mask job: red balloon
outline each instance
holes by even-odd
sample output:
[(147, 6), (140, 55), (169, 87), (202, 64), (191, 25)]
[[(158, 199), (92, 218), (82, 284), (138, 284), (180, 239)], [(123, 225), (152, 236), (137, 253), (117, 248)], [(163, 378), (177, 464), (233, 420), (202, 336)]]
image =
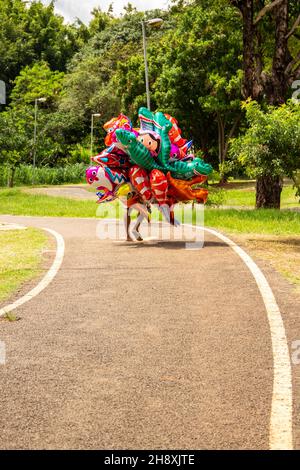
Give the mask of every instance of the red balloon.
[(159, 205), (165, 204), (167, 203), (168, 183), (167, 178), (163, 172), (157, 169), (155, 169), (151, 171), (150, 176), (150, 182), (153, 196), (154, 196), (157, 201)]
[(144, 200), (149, 201), (152, 197), (152, 191), (151, 193), (149, 178), (146, 170), (142, 168), (137, 165), (135, 165), (130, 168), (129, 173), (130, 182), (142, 197)]

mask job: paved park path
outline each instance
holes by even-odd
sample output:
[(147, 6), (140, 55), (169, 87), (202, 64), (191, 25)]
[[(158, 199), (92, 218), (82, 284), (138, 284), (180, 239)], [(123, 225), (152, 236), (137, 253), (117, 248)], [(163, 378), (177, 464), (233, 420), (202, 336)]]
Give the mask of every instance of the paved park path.
[(96, 236), (97, 221), (90, 219), (37, 218), (1, 216), (0, 221), (53, 229), (64, 237), (66, 248), (62, 266), (52, 283), (42, 292), (17, 310), (21, 320), (17, 322), (0, 321), (0, 340), (6, 343), (7, 364), (0, 367), (0, 408), (1, 448), (86, 449), (199, 449), (208, 448), (268, 449), (273, 380), (274, 373), (270, 330), (265, 307), (254, 279), (247, 267), (231, 248), (211, 234), (205, 234), (205, 248), (195, 251), (184, 250), (180, 242), (119, 243), (99, 240)]

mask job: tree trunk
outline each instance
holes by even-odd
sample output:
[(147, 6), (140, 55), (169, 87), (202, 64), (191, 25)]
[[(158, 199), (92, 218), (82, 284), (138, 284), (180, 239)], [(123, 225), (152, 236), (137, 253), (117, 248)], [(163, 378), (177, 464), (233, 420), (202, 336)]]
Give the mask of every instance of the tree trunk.
[(224, 150), (225, 134), (224, 123), (222, 117), (218, 114), (217, 113), (218, 132), (218, 137), (219, 157), (219, 162), (221, 166), (224, 162)]
[(229, 148), (230, 140), (233, 136), (239, 124), (241, 119), (241, 114), (236, 118), (227, 136), (225, 134), (225, 125), (224, 118), (219, 114), (217, 114), (218, 132), (219, 155), (220, 171), (220, 175), (221, 177), (219, 185), (222, 186), (226, 184), (228, 180), (227, 176), (224, 172), (223, 166), (227, 158)]
[(291, 59), (288, 47), (288, 42), (287, 38), (289, 17), (288, 12), (288, 0), (283, 0), (279, 5), (274, 8), (275, 24), (275, 45), (272, 68), (272, 75), (271, 86), (267, 92), (267, 100), (270, 105), (279, 105), (284, 103), (288, 86), (287, 79), (285, 72), (288, 64)]
[[(243, 53), (244, 77), (242, 87), (242, 94), (245, 99), (250, 97), (255, 100), (259, 100), (261, 96), (262, 90), (259, 73), (259, 68), (256, 61), (258, 52), (255, 41), (256, 31), (253, 20), (254, 12), (253, 0), (244, 0), (241, 4), (241, 11), (243, 18)], [(259, 58), (260, 62), (261, 58)]]
[(9, 171), (8, 176), (8, 180), (7, 184), (8, 188), (13, 188), (14, 184), (14, 180), (15, 172), (16, 171), (15, 168), (13, 168)]
[(267, 175), (263, 175), (258, 177), (256, 183), (256, 208), (267, 208), (280, 209), (280, 204), (282, 188), (282, 178), (278, 176)]
[[(296, 51), (293, 58), (288, 46), (288, 39), (296, 30), (299, 21), (297, 17), (289, 32), (290, 17), (289, 12), (289, 0), (274, 1), (270, 2), (249, 0), (231, 0), (232, 4), (241, 12), (243, 20), (243, 61), (244, 77), (242, 91), (245, 100), (249, 97), (258, 101), (264, 99), (268, 104), (279, 105), (285, 102), (287, 91), (293, 80), (297, 79), (300, 75), (299, 56)], [(280, 177), (262, 176), (257, 181), (256, 208), (265, 207), (280, 208), (280, 198), (282, 187)], [(263, 54), (263, 35), (259, 25), (262, 20), (270, 31), (274, 31), (274, 52), (272, 62), (272, 67), (270, 71), (264, 71)]]
[(225, 146), (225, 130), (223, 118), (218, 114), (217, 116), (218, 128), (218, 134), (219, 156), (219, 160), (220, 166), (219, 164), (220, 174), (220, 180), (219, 185), (221, 186), (225, 185), (227, 181), (227, 177), (224, 173), (224, 169), (223, 167), (225, 160), (225, 152), (224, 154)]

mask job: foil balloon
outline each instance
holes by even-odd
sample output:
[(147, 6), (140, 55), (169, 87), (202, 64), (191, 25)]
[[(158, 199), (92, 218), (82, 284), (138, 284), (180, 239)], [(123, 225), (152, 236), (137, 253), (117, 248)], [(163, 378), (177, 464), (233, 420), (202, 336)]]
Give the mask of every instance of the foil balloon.
[(170, 154), (170, 158), (169, 161), (175, 161), (180, 159), (180, 155), (181, 156), (179, 147), (175, 144), (171, 144)]
[(143, 144), (150, 152), (150, 153), (153, 157), (157, 157), (160, 151), (161, 143), (161, 138), (159, 134), (153, 131), (140, 131), (138, 135), (137, 140)]
[(199, 203), (206, 203), (208, 195), (208, 190), (204, 188), (193, 189), (193, 186), (201, 184), (207, 180), (207, 176), (202, 175), (194, 177), (193, 179), (189, 181), (172, 178), (169, 172), (167, 175), (167, 180), (169, 185), (168, 196), (173, 200), (181, 202), (195, 201)]
[[(139, 108), (139, 127), (134, 128), (129, 118), (123, 114), (113, 118), (103, 126), (107, 133), (105, 140), (106, 148), (97, 155), (92, 157), (93, 165), (86, 170), (86, 179), (88, 184), (95, 187), (98, 198), (98, 203), (109, 202), (117, 198), (127, 209), (126, 220), (130, 219), (131, 211), (136, 207), (139, 213), (135, 227), (137, 240), (141, 240), (138, 228), (143, 218), (149, 221), (149, 215), (152, 204), (157, 204), (159, 209), (167, 221), (174, 225), (177, 223), (174, 217), (174, 203), (193, 201), (200, 203), (205, 203), (208, 195), (208, 190), (202, 186), (213, 168), (201, 158), (196, 157), (191, 153), (192, 141), (183, 138), (177, 121), (174, 117), (160, 112), (152, 113), (146, 108)], [(130, 238), (127, 225), (127, 240)]]
[(121, 149), (115, 144), (112, 145), (104, 150), (98, 155), (91, 158), (92, 162), (97, 163), (95, 164), (107, 166), (111, 168), (128, 168), (131, 166), (128, 155)]
[(127, 129), (128, 130), (132, 130), (132, 125), (130, 119), (126, 116), (122, 114), (121, 114), (117, 117), (112, 119), (106, 123), (105, 123), (103, 127), (106, 132), (107, 132), (107, 136), (105, 138), (105, 146), (109, 146), (116, 142), (115, 130), (119, 128)]
[(103, 202), (109, 200), (113, 200), (116, 196), (116, 192), (120, 185), (128, 181), (126, 174), (120, 170), (117, 171), (109, 168), (110, 167), (94, 167), (87, 168), (86, 173), (86, 179), (88, 184), (93, 186), (97, 188), (98, 203)]
[(167, 203), (168, 184), (167, 178), (163, 172), (159, 170), (156, 169), (151, 171), (150, 175), (150, 179), (151, 189), (154, 197), (159, 205), (162, 205)]
[(149, 201), (150, 201), (152, 197), (152, 193), (150, 188), (150, 184), (148, 174), (146, 170), (136, 165), (134, 165), (129, 171), (129, 177), (132, 184), (136, 189), (139, 194), (141, 195), (144, 200)]

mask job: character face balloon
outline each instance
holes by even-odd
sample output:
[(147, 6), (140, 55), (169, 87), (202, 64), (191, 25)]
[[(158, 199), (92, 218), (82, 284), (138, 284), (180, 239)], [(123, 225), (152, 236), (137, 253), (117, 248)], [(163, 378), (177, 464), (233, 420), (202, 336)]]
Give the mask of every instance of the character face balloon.
[(97, 178), (98, 168), (100, 167), (92, 166), (94, 167), (89, 167), (86, 171), (86, 179), (87, 183), (91, 185), (92, 184), (99, 179)]
[(136, 139), (140, 142), (153, 154), (158, 155), (160, 150), (161, 139), (159, 135), (157, 133), (148, 131), (141, 131)]
[(131, 122), (128, 117), (122, 114), (120, 114), (117, 118), (113, 118), (109, 121), (103, 126), (107, 133), (107, 135), (105, 138), (105, 142), (106, 146), (109, 146), (116, 142), (116, 137), (115, 133), (116, 129), (120, 129), (132, 130), (132, 126)]
[(104, 188), (109, 190), (113, 190), (113, 185), (105, 171), (106, 170), (102, 167), (91, 167), (86, 170), (86, 179), (88, 183), (89, 184), (97, 188)]
[(180, 156), (180, 151), (177, 145), (173, 144), (171, 144), (170, 157), (170, 159), (171, 161), (178, 160)]

